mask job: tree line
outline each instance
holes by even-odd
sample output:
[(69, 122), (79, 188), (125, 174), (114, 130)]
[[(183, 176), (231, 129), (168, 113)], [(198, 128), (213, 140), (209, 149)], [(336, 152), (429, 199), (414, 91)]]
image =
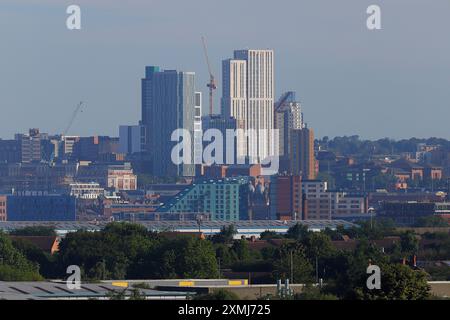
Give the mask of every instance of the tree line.
[[(380, 239), (394, 232), (393, 226), (389, 223), (376, 221), (371, 225), (363, 223), (358, 227), (347, 229), (339, 227), (335, 230), (327, 229), (322, 232), (311, 232), (302, 224), (293, 225), (284, 236), (268, 231), (261, 234), (261, 239), (276, 244), (257, 249), (252, 248), (250, 240), (235, 239), (236, 230), (233, 224), (223, 228), (220, 233), (205, 239), (195, 236), (181, 234), (169, 237), (162, 233), (151, 231), (140, 225), (129, 223), (111, 223), (100, 231), (93, 232), (82, 230), (68, 234), (61, 240), (58, 252), (52, 255), (23, 240), (14, 240), (4, 233), (0, 233), (0, 281), (30, 281), (48, 279), (63, 279), (67, 277), (66, 268), (70, 265), (78, 265), (82, 272), (82, 281), (94, 281), (110, 279), (156, 279), (221, 278), (228, 272), (259, 274), (265, 283), (275, 283), (277, 279), (288, 279), (295, 283), (307, 284), (310, 289), (297, 298), (308, 297), (346, 299), (423, 299), (429, 297), (428, 273), (401, 263), (402, 257), (409, 257), (418, 251), (418, 239), (410, 232), (401, 233), (401, 242), (389, 251), (383, 251), (371, 244), (369, 240)], [(368, 276), (366, 271), (368, 264), (377, 264), (382, 270), (382, 290), (369, 290), (366, 285)], [(342, 239), (344, 235), (359, 241), (355, 251), (338, 250), (332, 245), (332, 240)], [(33, 227), (15, 231), (15, 235), (54, 235), (52, 228)], [(448, 248), (440, 248), (442, 257), (448, 253)], [(320, 281), (324, 286), (314, 286)]]

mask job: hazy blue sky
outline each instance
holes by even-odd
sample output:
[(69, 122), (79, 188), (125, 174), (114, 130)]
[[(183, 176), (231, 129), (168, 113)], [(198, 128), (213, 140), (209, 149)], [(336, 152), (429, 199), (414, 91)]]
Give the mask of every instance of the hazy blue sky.
[[(146, 65), (158, 65), (167, 69), (177, 69), (197, 72), (197, 88), (205, 94), (203, 104), (207, 110), (206, 85), (208, 77), (200, 40), (201, 34), (207, 37), (211, 60), (220, 86), (221, 60), (231, 56), (234, 49), (247, 48), (273, 48), (275, 52), (276, 88), (277, 96), (288, 90), (294, 90), (303, 104), (306, 120), (319, 137), (356, 134), (366, 138), (390, 137), (394, 138), (438, 136), (450, 139), (450, 0), (232, 0), (108, 0), (40, 0), (0, 0), (0, 137), (8, 138), (31, 127), (39, 127), (43, 132), (63, 132), (78, 101), (86, 101), (87, 107), (74, 123), (70, 134), (91, 135), (95, 134), (118, 135), (118, 125), (137, 123), (140, 118), (140, 82)], [(79, 4), (82, 10), (82, 31), (66, 30), (66, 7), (71, 4)], [(366, 9), (371, 4), (381, 5), (383, 31), (369, 31), (366, 27)], [(220, 87), (216, 95), (216, 107), (221, 93)]]

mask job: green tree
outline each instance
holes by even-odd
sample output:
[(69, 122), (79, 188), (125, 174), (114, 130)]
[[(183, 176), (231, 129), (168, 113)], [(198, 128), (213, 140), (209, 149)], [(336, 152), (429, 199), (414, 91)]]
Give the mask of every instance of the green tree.
[(400, 239), (401, 251), (403, 254), (412, 255), (417, 253), (419, 246), (419, 241), (413, 231), (409, 230), (400, 235), (401, 241)]
[(229, 300), (240, 300), (238, 295), (230, 291), (223, 289), (217, 289), (210, 293), (202, 295), (198, 295), (193, 297), (193, 300), (218, 300), (222, 301)]
[(330, 238), (327, 234), (320, 232), (310, 232), (305, 238), (302, 242), (306, 249), (307, 256), (311, 259), (328, 257), (333, 254), (334, 248), (332, 245)]
[(297, 300), (338, 300), (338, 298), (334, 295), (327, 293), (322, 292), (322, 291), (318, 286), (314, 286), (310, 284), (308, 284), (303, 287), (301, 292), (299, 293), (294, 295), (294, 299)]
[[(286, 243), (276, 250), (273, 260), (273, 278), (282, 280), (286, 279), (290, 279), (295, 283), (308, 283), (312, 281), (313, 268), (306, 256), (305, 249), (301, 244), (295, 243)], [(293, 279), (290, 278), (293, 276)]]
[(416, 222), (415, 226), (418, 227), (448, 227), (449, 225), (447, 221), (443, 218), (440, 216), (436, 216), (432, 215), (434, 216), (428, 216), (419, 218)]
[(237, 259), (235, 252), (231, 250), (229, 246), (221, 243), (214, 245), (216, 253), (216, 258), (221, 261), (220, 262), (220, 263), (223, 268), (230, 267)]
[(0, 281), (29, 281), (42, 280), (43, 278), (39, 273), (39, 269), (37, 265), (30, 262), (26, 258), (20, 251), (13, 246), (12, 242), (8, 236), (1, 232), (0, 233)]
[(230, 225), (222, 227), (220, 232), (212, 237), (212, 241), (215, 243), (224, 243), (228, 244), (233, 242), (234, 238), (234, 237), (237, 233), (237, 230), (234, 224), (230, 224)]
[(55, 278), (59, 275), (55, 271), (55, 257), (49, 253), (44, 251), (29, 241), (22, 239), (13, 239), (12, 242), (13, 246), (25, 256), (27, 260), (36, 265), (39, 266), (39, 270), (40, 274), (46, 278)]
[(302, 224), (298, 223), (296, 223), (296, 224), (288, 229), (286, 236), (287, 238), (296, 240), (298, 241), (302, 241), (307, 237), (308, 233), (308, 227)]
[(414, 270), (407, 266), (399, 264), (384, 264), (380, 266), (381, 270), (381, 290), (376, 290), (358, 289), (362, 293), (361, 298), (365, 299), (388, 300), (423, 300), (428, 298), (430, 294), (430, 288), (427, 282), (427, 275), (425, 272), (418, 270)]
[(218, 269), (218, 263), (216, 259), (216, 254), (213, 246), (210, 241), (187, 236), (181, 236), (174, 239), (167, 239), (162, 242), (144, 258), (144, 268), (146, 271), (143, 275), (149, 278), (216, 278), (219, 276)]
[(260, 239), (263, 240), (277, 239), (281, 239), (284, 238), (283, 235), (280, 234), (274, 231), (272, 231), (266, 230), (260, 234)]
[(29, 227), (19, 228), (21, 229), (16, 229), (10, 232), (11, 235), (18, 236), (57, 236), (56, 232), (54, 228), (55, 227), (39, 226), (27, 226)]
[(235, 254), (238, 260), (243, 261), (248, 261), (250, 258), (250, 254), (249, 247), (247, 241), (248, 240), (241, 239), (236, 241), (235, 241), (232, 246), (232, 250)]

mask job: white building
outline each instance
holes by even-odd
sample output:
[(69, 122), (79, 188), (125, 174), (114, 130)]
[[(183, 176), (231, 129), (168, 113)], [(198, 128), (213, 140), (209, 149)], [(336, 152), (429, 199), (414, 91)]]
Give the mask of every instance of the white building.
[(329, 191), (328, 189), (327, 182), (316, 180), (304, 180), (302, 183), (302, 191), (305, 199), (304, 208), (305, 218), (309, 220), (334, 219), (339, 219), (339, 216), (358, 215), (368, 213), (367, 200), (365, 196), (351, 195), (344, 192)]
[(132, 168), (109, 168), (108, 171), (107, 183), (108, 188), (112, 188), (116, 190), (137, 190), (137, 176), (133, 172)]
[(70, 195), (80, 199), (91, 200), (98, 199), (99, 196), (104, 194), (104, 188), (101, 188), (99, 183), (93, 182), (89, 183), (74, 183), (70, 184)]
[(63, 149), (62, 152), (64, 155), (68, 155), (72, 154), (74, 150), (74, 146), (80, 139), (80, 137), (78, 136), (62, 136), (63, 145)]
[(273, 50), (250, 50), (236, 50), (234, 53), (234, 59), (223, 60), (223, 86), (222, 111), (225, 116), (232, 116), (239, 120), (241, 119), (245, 121), (245, 126), (247, 130), (254, 130), (255, 134), (248, 134), (247, 153), (251, 161), (260, 162), (269, 156), (275, 155), (274, 126), (274, 54)]
[(203, 164), (203, 139), (202, 116), (202, 92), (195, 92), (195, 97), (194, 130), (194, 164)]

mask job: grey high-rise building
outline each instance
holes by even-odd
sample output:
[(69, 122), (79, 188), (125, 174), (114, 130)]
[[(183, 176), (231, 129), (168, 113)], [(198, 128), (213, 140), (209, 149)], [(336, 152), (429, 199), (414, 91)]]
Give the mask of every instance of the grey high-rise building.
[[(244, 120), (237, 120), (237, 118), (220, 115), (208, 115), (202, 117), (202, 126), (204, 130), (216, 129), (222, 134), (223, 140), (223, 149), (222, 158), (223, 164), (233, 165), (234, 164), (241, 164), (245, 163), (246, 154), (242, 148), (245, 142), (245, 138), (242, 132), (244, 132), (245, 128)], [(205, 147), (209, 142), (204, 142)]]
[[(193, 139), (194, 135), (195, 99), (195, 73), (191, 72), (181, 72), (174, 70), (160, 70), (160, 67), (151, 66), (146, 68), (146, 75), (142, 82), (142, 123), (146, 128), (146, 150), (151, 154), (153, 174), (159, 176), (166, 176), (170, 177), (179, 176), (195, 176)], [(172, 133), (178, 129), (184, 129), (188, 131), (190, 135), (190, 149), (183, 152), (189, 152), (190, 158), (190, 163), (176, 164), (172, 161), (172, 150), (180, 141), (172, 141)]]
[(42, 150), (41, 145), (42, 141), (48, 139), (48, 135), (46, 134), (40, 133), (39, 129), (30, 129), (28, 134), (15, 134), (15, 140), (19, 141), (21, 156), (21, 162), (23, 163), (40, 162), (42, 159)]
[(141, 125), (120, 125), (119, 128), (119, 152), (125, 154), (129, 155), (137, 153), (145, 152), (145, 126)]
[(291, 130), (299, 130), (304, 128), (302, 109), (300, 102), (296, 101), (296, 97), (295, 92), (290, 91), (283, 94), (275, 104), (274, 109), (275, 109), (274, 122), (275, 129), (278, 129), (278, 142), (276, 146), (277, 153), (280, 157), (284, 157), (288, 156), (291, 145)]

